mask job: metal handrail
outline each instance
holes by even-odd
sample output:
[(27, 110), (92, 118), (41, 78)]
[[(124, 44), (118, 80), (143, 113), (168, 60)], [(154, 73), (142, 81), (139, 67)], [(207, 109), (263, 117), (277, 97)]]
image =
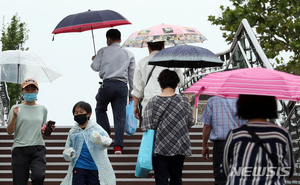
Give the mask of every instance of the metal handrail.
[[(215, 54), (220, 57), (224, 62), (223, 68), (213, 72), (218, 72), (222, 71), (241, 67), (242, 63), (244, 65), (242, 67), (265, 67), (269, 69), (274, 69), (263, 51), (254, 33), (247, 20), (243, 19), (237, 31), (231, 46), (229, 50), (225, 51), (226, 52)], [(300, 113), (298, 114), (296, 107), (297, 105), (292, 102), (281, 101), (278, 105), (278, 109), (283, 116), (276, 120), (274, 120), (275, 123), (281, 126), (288, 128), (291, 133), (293, 138), (297, 138), (293, 149), (294, 153), (295, 160), (299, 165), (297, 165), (300, 169), (300, 143), (298, 127), (300, 131)], [(191, 76), (189, 72), (184, 72), (185, 78), (191, 78), (191, 80), (187, 81), (182, 90), (183, 91), (187, 88), (192, 85), (192, 79), (195, 77), (201, 78), (206, 75), (212, 73), (212, 70), (209, 70), (209, 72), (203, 72), (200, 70), (193, 70), (194, 73)], [(194, 102), (195, 95), (190, 97), (190, 102)], [(248, 46), (241, 44), (241, 41), (247, 42)], [(297, 118), (295, 124), (292, 124), (292, 119), (294, 119)], [(247, 54), (251, 56), (249, 60), (247, 57)], [(251, 57), (253, 53), (255, 57)], [(239, 57), (238, 59), (234, 58), (237, 56)]]

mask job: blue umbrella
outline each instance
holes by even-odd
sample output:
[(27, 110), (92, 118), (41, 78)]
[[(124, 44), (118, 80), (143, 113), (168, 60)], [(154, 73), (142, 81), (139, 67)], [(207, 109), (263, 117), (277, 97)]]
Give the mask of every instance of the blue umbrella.
[(198, 68), (207, 67), (222, 66), (223, 62), (218, 58), (219, 57), (209, 50), (201, 47), (189, 45), (177, 45), (175, 46), (169, 47), (160, 51), (149, 61), (149, 65), (154, 65), (166, 67), (187, 68)]

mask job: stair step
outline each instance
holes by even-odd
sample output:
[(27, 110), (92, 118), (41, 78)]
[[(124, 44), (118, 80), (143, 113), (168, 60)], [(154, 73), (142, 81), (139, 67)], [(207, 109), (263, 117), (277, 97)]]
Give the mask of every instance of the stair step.
[[(117, 179), (117, 185), (137, 185), (141, 184), (146, 185), (155, 184), (155, 180), (151, 178), (154, 174), (152, 170), (148, 175), (147, 178), (138, 178), (134, 176), (137, 157), (143, 133), (139, 127), (136, 133), (131, 136), (124, 135), (124, 147), (122, 156), (113, 154), (113, 143), (108, 149), (108, 155), (116, 175)], [(210, 156), (210, 161), (204, 160), (202, 156), (202, 126), (197, 126), (194, 128), (190, 129), (190, 135), (193, 155), (185, 159), (183, 171), (183, 184), (188, 185), (197, 185), (201, 182), (201, 185), (213, 185), (214, 180), (213, 176), (212, 157), (212, 153)], [(46, 159), (47, 160), (45, 185), (59, 185), (67, 173), (69, 162), (64, 160), (62, 153), (64, 149), (68, 133), (71, 127), (63, 127), (57, 126), (51, 137), (46, 137), (44, 138), (47, 150)], [(8, 135), (6, 132), (6, 128), (0, 126), (0, 185), (12, 185), (11, 160), (11, 147), (13, 143), (13, 135)], [(212, 151), (213, 143), (209, 141), (209, 147)], [(110, 135), (114, 138), (114, 132)], [(32, 185), (30, 181), (28, 185)]]
[[(140, 184), (147, 185), (151, 185), (155, 184), (155, 180), (151, 178), (138, 178), (134, 177), (136, 178), (117, 178), (116, 181), (117, 181), (117, 185), (131, 185), (135, 184), (140, 185)], [(188, 178), (183, 178), (182, 180), (184, 185), (199, 185), (200, 182), (201, 184), (202, 185), (213, 185), (214, 179), (212, 178), (204, 178), (200, 179)], [(44, 185), (60, 185), (60, 184), (63, 179), (64, 178), (54, 178), (52, 179), (45, 179)], [(0, 185), (13, 185), (10, 178), (0, 178)], [(31, 182), (28, 184), (31, 185)]]

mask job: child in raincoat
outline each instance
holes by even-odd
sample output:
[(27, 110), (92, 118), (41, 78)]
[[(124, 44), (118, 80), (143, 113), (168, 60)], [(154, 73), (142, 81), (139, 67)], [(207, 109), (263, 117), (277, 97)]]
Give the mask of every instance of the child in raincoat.
[(111, 164), (107, 155), (107, 147), (111, 144), (112, 140), (104, 129), (94, 121), (89, 120), (92, 113), (91, 104), (81, 101), (74, 105), (73, 110), (74, 119), (76, 122), (74, 126), (70, 129), (64, 151), (63, 150), (63, 155), (66, 161), (70, 161), (68, 172), (61, 185), (84, 185), (88, 184), (95, 185), (116, 185), (116, 178)]

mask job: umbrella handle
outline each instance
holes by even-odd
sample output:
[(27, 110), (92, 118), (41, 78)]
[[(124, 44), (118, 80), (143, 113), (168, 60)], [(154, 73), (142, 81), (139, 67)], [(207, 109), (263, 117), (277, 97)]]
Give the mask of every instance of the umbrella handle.
[(94, 52), (96, 56), (95, 42), (94, 39), (93, 28), (91, 26), (92, 38), (93, 40)]
[(195, 107), (198, 107), (198, 101), (200, 96), (200, 92), (198, 92), (195, 98), (195, 105), (194, 103)]
[(198, 107), (198, 100), (199, 102), (200, 95), (203, 91), (205, 88), (203, 85), (198, 92), (195, 98), (195, 107)]

